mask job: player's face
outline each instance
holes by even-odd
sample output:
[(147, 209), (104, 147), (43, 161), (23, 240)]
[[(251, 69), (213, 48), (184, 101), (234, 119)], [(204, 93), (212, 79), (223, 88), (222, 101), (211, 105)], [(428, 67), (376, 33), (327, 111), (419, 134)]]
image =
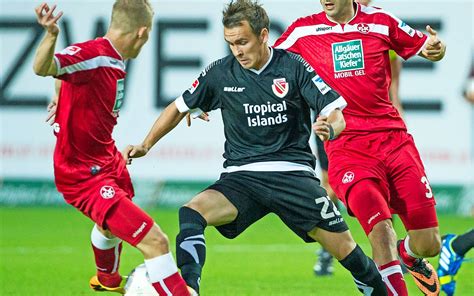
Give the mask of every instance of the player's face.
[(263, 29), (259, 36), (255, 35), (247, 21), (244, 21), (242, 25), (231, 28), (224, 27), (224, 37), (230, 48), (234, 56), (243, 68), (248, 69), (259, 69), (267, 62), (268, 54), (267, 56), (268, 48), (267, 50), (268, 31), (267, 29)]
[(347, 13), (347, 11), (351, 9), (351, 6), (353, 2), (353, 0), (320, 0), (320, 2), (325, 13), (330, 17), (334, 19), (337, 19), (343, 16)]

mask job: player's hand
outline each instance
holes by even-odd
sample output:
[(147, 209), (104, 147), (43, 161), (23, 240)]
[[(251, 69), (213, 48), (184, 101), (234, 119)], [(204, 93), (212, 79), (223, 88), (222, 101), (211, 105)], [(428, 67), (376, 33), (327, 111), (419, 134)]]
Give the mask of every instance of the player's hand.
[(313, 130), (318, 137), (323, 141), (325, 141), (329, 140), (330, 136), (330, 125), (327, 121), (327, 116), (319, 116), (316, 121), (317, 122), (313, 123)]
[(422, 50), (422, 55), (426, 58), (430, 60), (437, 61), (443, 58), (445, 53), (446, 48), (442, 41), (438, 38), (437, 32), (428, 25), (425, 27), (429, 34), (429, 36), (426, 44)]
[(59, 25), (58, 27), (57, 22), (59, 19), (63, 15), (63, 11), (59, 12), (55, 17), (53, 13), (57, 6), (56, 5), (52, 5), (51, 9), (47, 3), (43, 3), (34, 9), (37, 17), (37, 22), (49, 33), (53, 35), (58, 35), (59, 31)]
[(53, 125), (55, 121), (55, 119), (57, 108), (57, 96), (54, 96), (52, 100), (48, 105), (47, 108), (48, 114), (46, 118), (45, 122), (49, 123), (49, 125)]
[(134, 158), (138, 158), (144, 156), (148, 153), (148, 149), (143, 146), (143, 144), (139, 144), (141, 145), (129, 145), (123, 150), (122, 155), (128, 165), (132, 163), (132, 159)]
[[(199, 118), (204, 121), (209, 122), (209, 114), (207, 112), (203, 112), (196, 118)], [(189, 127), (191, 126), (191, 122), (192, 118), (191, 117), (191, 113), (188, 112), (186, 115), (186, 120), (188, 128)]]

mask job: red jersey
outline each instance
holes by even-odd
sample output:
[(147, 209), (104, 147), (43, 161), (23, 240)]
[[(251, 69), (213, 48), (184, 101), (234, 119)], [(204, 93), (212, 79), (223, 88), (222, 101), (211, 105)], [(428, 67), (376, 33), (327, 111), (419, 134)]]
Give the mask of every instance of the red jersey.
[(388, 50), (393, 49), (399, 56), (406, 59), (420, 52), (427, 39), (422, 33), (413, 29), (405, 23), (391, 14), (381, 9), (354, 4), (356, 12), (353, 18), (346, 24), (339, 24), (329, 20), (324, 12), (301, 18), (295, 21), (275, 43), (275, 47), (285, 49), (299, 54), (311, 64), (322, 78), (334, 89), (345, 98), (348, 104), (344, 110), (344, 114), (347, 126), (343, 133), (347, 134), (371, 131), (381, 131), (395, 129), (407, 129), (397, 110), (393, 106), (389, 97), (389, 88), (391, 81), (391, 71)]
[(54, 156), (55, 179), (59, 192), (68, 193), (74, 186), (91, 178), (99, 172), (116, 172), (120, 174), (125, 167), (125, 163), (112, 138), (112, 131), (117, 122), (118, 113), (123, 102), (124, 92), (125, 64), (120, 55), (108, 39), (100, 38), (71, 46), (54, 55), (58, 71), (56, 78), (62, 80), (58, 106), (54, 125), (54, 132), (57, 138)]

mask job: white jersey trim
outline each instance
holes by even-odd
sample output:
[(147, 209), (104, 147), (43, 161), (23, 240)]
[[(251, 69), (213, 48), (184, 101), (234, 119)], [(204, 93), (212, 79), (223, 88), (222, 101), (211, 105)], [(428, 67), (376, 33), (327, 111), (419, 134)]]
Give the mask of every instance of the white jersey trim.
[(327, 105), (322, 109), (319, 115), (324, 116), (329, 116), (330, 113), (336, 109), (340, 109), (342, 111), (347, 105), (347, 103), (345, 99), (341, 96), (339, 98)]
[(106, 67), (113, 68), (121, 70), (125, 72), (125, 65), (122, 60), (117, 59), (107, 56), (97, 56), (97, 57), (64, 67), (58, 69), (58, 76), (66, 74), (72, 74), (81, 71), (96, 69), (100, 67)]
[(179, 96), (175, 101), (175, 104), (180, 113), (183, 113), (189, 111), (190, 109), (185, 102), (183, 96)]
[(260, 162), (252, 163), (240, 166), (230, 166), (224, 169), (224, 173), (229, 173), (241, 171), (248, 171), (269, 172), (274, 172), (297, 171), (305, 171), (309, 172), (315, 176), (316, 176), (314, 169), (306, 165), (291, 162), (281, 161), (269, 161), (267, 162)]
[[(319, 25), (303, 26), (295, 28), (291, 34), (279, 45), (275, 48), (282, 49), (286, 49), (290, 48), (301, 38), (311, 36), (315, 36), (329, 34), (342, 34), (355, 32), (359, 32), (357, 28), (358, 24), (354, 25), (346, 24), (343, 29), (338, 25), (332, 27), (324, 24), (317, 24)], [(389, 36), (389, 27), (385, 25), (379, 24), (371, 23), (366, 25), (368, 25), (370, 29), (369, 34), (374, 33)]]
[(182, 113), (189, 112), (192, 118), (194, 119), (198, 117), (205, 112), (200, 109), (201, 108), (190, 109), (185, 102), (183, 96), (179, 96), (175, 101), (175, 104), (179, 112)]

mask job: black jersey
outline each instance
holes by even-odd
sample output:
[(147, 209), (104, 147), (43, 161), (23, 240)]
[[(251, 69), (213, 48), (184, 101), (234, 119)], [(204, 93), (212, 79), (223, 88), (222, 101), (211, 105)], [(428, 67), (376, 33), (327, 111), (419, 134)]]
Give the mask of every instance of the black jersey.
[(315, 160), (308, 143), (312, 129), (311, 125), (310, 108), (315, 110), (318, 114), (327, 115), (336, 108), (342, 108), (346, 105), (345, 100), (332, 90), (300, 56), (278, 49), (271, 49), (271, 55), (267, 64), (258, 71), (244, 69), (232, 55), (216, 61), (209, 65), (194, 82), (191, 88), (184, 92), (182, 96), (176, 100), (176, 104), (181, 112), (199, 108), (203, 111), (221, 109), (224, 126), (225, 140), (224, 167), (244, 165), (257, 162), (280, 161), (302, 164), (314, 168)]

